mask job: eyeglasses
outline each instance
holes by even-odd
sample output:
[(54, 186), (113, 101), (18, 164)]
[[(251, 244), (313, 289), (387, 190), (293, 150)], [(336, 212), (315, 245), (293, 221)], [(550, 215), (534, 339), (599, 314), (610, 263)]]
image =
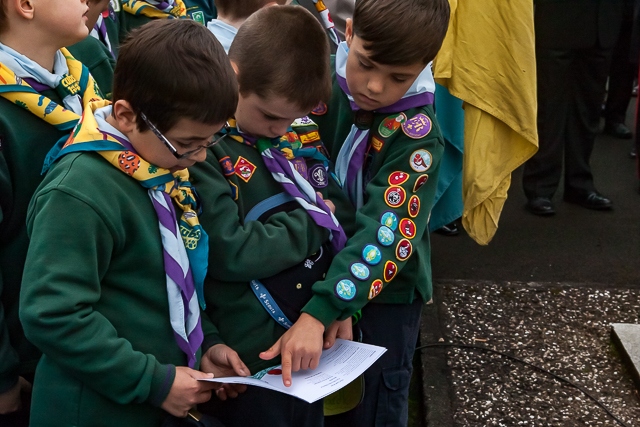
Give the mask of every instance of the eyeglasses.
[(166, 146), (176, 159), (182, 159), (187, 158), (199, 152), (203, 149), (209, 148), (215, 145), (228, 135), (228, 133), (230, 126), (227, 121), (221, 130), (223, 134), (219, 136), (214, 136), (213, 139), (206, 144), (189, 151), (179, 154), (177, 149), (174, 146), (147, 118), (145, 114), (141, 112), (140, 115), (142, 119), (150, 129), (163, 143)]

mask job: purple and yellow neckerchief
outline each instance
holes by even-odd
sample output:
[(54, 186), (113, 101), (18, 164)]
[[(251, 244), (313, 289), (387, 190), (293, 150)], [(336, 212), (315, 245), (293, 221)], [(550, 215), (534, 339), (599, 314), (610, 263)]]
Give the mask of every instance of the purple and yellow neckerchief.
[(346, 42), (342, 42), (338, 47), (335, 60), (336, 68), (336, 79), (341, 89), (348, 97), (351, 109), (356, 113), (356, 120), (342, 146), (336, 160), (336, 175), (346, 193), (356, 208), (360, 208), (363, 204), (363, 192), (362, 171), (370, 138), (370, 128), (372, 124), (374, 113), (388, 114), (399, 113), (408, 109), (433, 104), (435, 87), (429, 65), (424, 69), (407, 92), (400, 100), (393, 104), (371, 112), (363, 110), (353, 101), (345, 78), (348, 49)]
[[(138, 155), (126, 137), (106, 123), (105, 119), (111, 112), (109, 100), (89, 103), (85, 108), (83, 115), (72, 134), (62, 148), (55, 156), (53, 161), (67, 154), (77, 152), (97, 152), (112, 165), (138, 182), (146, 189), (156, 212), (162, 241), (167, 294), (168, 294), (170, 321), (177, 344), (187, 356), (189, 368), (195, 366), (197, 352), (203, 341), (203, 334), (200, 315), (200, 306), (204, 309), (203, 284), (208, 262), (208, 237), (198, 220), (199, 204), (195, 191), (189, 181), (189, 174), (187, 168), (172, 174), (169, 170), (152, 165)], [(182, 213), (178, 224), (174, 203), (181, 207)]]
[(324, 155), (314, 148), (307, 151), (303, 148), (293, 149), (291, 144), (279, 138), (258, 138), (239, 132), (234, 119), (230, 119), (229, 137), (238, 142), (255, 147), (261, 154), (263, 161), (275, 180), (281, 184), (286, 193), (293, 197), (306, 211), (318, 226), (326, 228), (331, 231), (331, 245), (335, 255), (344, 248), (346, 241), (346, 234), (336, 218), (324, 201), (316, 192), (309, 182), (299, 173), (292, 161), (298, 156), (308, 157), (326, 162), (325, 167), (329, 163)]
[(156, 19), (163, 19), (186, 18), (187, 16), (186, 6), (182, 0), (163, 0), (159, 1), (155, 0), (148, 0), (144, 1), (138, 0), (122, 0), (122, 10), (133, 15), (140, 15)]

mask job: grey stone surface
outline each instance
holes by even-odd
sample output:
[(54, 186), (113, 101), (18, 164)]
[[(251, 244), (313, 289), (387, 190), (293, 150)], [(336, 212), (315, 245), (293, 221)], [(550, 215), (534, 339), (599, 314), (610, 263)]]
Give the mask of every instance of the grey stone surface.
[(612, 338), (618, 347), (623, 357), (627, 362), (629, 371), (632, 375), (637, 388), (640, 390), (640, 325), (636, 324), (620, 323), (612, 323)]

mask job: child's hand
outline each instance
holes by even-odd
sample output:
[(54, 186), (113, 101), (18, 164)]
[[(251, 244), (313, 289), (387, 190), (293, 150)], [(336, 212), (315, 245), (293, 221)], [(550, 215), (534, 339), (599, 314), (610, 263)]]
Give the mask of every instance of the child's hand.
[(10, 389), (3, 393), (0, 393), (0, 415), (13, 413), (21, 409), (21, 392), (30, 392), (32, 388), (32, 384), (20, 376), (17, 383)]
[[(216, 377), (237, 376), (247, 376), (251, 373), (247, 367), (236, 352), (229, 347), (223, 344), (217, 344), (208, 349), (206, 353), (202, 356), (200, 369), (204, 372), (212, 372)], [(246, 391), (247, 386), (242, 384), (222, 384), (222, 387), (216, 390), (216, 395), (220, 400), (224, 400), (237, 397), (239, 393)]]
[(329, 199), (324, 199), (322, 193), (320, 192), (316, 192), (319, 197), (322, 198), (325, 203), (329, 208), (332, 213), (335, 213), (335, 206), (331, 200)]
[(260, 353), (259, 357), (264, 360), (270, 360), (281, 354), (283, 383), (287, 387), (291, 386), (291, 371), (295, 372), (305, 369), (313, 369), (317, 368), (322, 351), (323, 341), (324, 325), (312, 316), (306, 313), (302, 313), (300, 317), (290, 329), (267, 351)]
[(161, 406), (165, 411), (177, 417), (186, 417), (189, 410), (198, 404), (203, 403), (209, 400), (211, 396), (211, 390), (220, 387), (219, 383), (200, 381), (196, 379), (209, 378), (213, 378), (213, 374), (208, 374), (185, 367), (177, 366), (175, 378), (168, 395)]
[(347, 340), (353, 340), (352, 318), (350, 317), (342, 321), (334, 321), (327, 329), (324, 335), (324, 349), (329, 349), (334, 345), (337, 338), (341, 338)]

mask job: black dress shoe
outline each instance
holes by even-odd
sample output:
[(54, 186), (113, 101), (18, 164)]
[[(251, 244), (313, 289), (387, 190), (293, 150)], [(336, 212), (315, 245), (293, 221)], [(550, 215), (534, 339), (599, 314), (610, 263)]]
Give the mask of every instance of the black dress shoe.
[(629, 154), (631, 158), (636, 158), (637, 156), (637, 151), (636, 147), (633, 147)]
[(454, 221), (434, 231), (436, 232), (436, 233), (447, 236), (455, 236), (459, 234), (459, 229), (456, 221)]
[(546, 197), (536, 197), (527, 201), (526, 207), (528, 211), (536, 215), (543, 216), (547, 216), (555, 214), (555, 210), (552, 203), (550, 199)]
[(631, 139), (633, 135), (629, 128), (623, 123), (617, 122), (619, 123), (606, 123), (604, 129), (605, 133), (620, 139)]
[(584, 192), (576, 191), (565, 191), (564, 198), (565, 201), (570, 203), (577, 204), (585, 208), (595, 210), (608, 210), (612, 209), (612, 201), (595, 191), (588, 191)]

